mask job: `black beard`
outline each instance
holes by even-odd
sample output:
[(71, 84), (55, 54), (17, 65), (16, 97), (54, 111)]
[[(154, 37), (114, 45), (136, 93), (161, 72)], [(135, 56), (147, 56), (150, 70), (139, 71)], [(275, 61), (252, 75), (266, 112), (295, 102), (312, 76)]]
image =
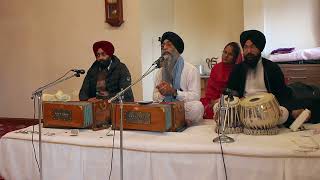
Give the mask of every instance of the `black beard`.
[(100, 70), (104, 70), (107, 69), (108, 65), (109, 66), (111, 61), (108, 59), (106, 60), (100, 60), (99, 63), (99, 68)]
[(248, 54), (244, 56), (244, 64), (246, 64), (249, 68), (253, 69), (256, 68), (257, 64), (259, 61), (261, 57), (261, 53), (257, 54), (259, 55)]

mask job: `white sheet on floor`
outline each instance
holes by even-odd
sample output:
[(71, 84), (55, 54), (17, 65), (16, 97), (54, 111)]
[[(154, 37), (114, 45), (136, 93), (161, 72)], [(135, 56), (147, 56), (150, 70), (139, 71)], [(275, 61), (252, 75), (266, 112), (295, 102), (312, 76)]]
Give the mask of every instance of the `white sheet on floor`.
[[(196, 179), (207, 180), (217, 179), (221, 180), (225, 179), (219, 144), (212, 143), (212, 139), (218, 135), (214, 132), (215, 124), (211, 121), (206, 121), (196, 126), (191, 127), (180, 133), (172, 132), (162, 133), (135, 131), (124, 131), (124, 180), (147, 180), (174, 179), (192, 180)], [(318, 179), (320, 170), (320, 153), (319, 148), (320, 134), (312, 134), (313, 130), (301, 132), (291, 132), (287, 129), (282, 129), (280, 135), (270, 136), (252, 136), (241, 134), (231, 135), (237, 142), (230, 144), (224, 144), (223, 147), (228, 175), (228, 179), (259, 179), (263, 180), (276, 179), (294, 180), (303, 179)], [(107, 179), (109, 171), (112, 148), (112, 136), (106, 136), (107, 130), (94, 131), (88, 130), (81, 130), (78, 136), (70, 136), (70, 130), (43, 128), (43, 172), (46, 180), (68, 180), (73, 179), (82, 180)], [(31, 134), (22, 134), (30, 132), (32, 127), (9, 133), (0, 139), (0, 174), (7, 179), (37, 179), (39, 175), (36, 163), (33, 154), (31, 139)], [(116, 131), (112, 174), (111, 179), (119, 179), (119, 132)], [(38, 148), (37, 135), (34, 135), (36, 151)], [(319, 125), (313, 125), (309, 128), (319, 128)]]

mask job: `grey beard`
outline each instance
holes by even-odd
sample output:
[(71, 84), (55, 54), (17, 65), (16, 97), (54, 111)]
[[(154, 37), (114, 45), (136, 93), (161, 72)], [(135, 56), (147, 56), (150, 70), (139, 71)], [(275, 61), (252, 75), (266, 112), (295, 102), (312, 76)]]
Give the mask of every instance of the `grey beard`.
[(166, 82), (167, 82), (172, 85), (173, 83), (173, 70), (178, 58), (174, 58), (174, 57), (170, 55), (169, 57), (168, 55), (168, 59), (164, 61), (164, 63), (162, 71), (162, 80)]

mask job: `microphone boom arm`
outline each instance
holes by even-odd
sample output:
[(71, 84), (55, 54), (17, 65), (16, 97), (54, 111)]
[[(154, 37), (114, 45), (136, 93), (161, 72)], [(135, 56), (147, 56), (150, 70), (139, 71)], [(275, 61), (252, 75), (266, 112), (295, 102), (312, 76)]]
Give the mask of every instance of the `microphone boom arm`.
[(108, 100), (109, 103), (113, 102), (114, 100), (118, 98), (126, 92), (126, 91), (139, 82), (145, 77), (155, 70), (156, 68), (157, 70), (158, 66), (153, 67), (151, 70), (146, 71), (142, 76), (127, 87), (126, 88), (122, 90), (113, 97)]
[(78, 73), (74, 73), (76, 74), (73, 74), (57, 81), (54, 81), (46, 85), (39, 88), (32, 93), (32, 98), (37, 95), (42, 94), (42, 91), (53, 86), (55, 86), (55, 85), (67, 80), (73, 77), (80, 77), (80, 74)]

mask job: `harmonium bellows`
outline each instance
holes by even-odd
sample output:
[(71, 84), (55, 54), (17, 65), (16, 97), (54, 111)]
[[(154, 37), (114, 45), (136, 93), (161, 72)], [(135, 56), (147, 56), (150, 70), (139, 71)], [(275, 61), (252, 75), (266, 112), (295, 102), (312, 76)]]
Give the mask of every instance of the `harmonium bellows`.
[[(180, 131), (184, 129), (186, 124), (185, 121), (185, 111), (183, 102), (172, 102), (168, 103), (154, 103), (150, 104), (128, 103), (123, 103), (123, 129), (130, 130), (135, 130), (156, 131), (160, 132), (171, 131)], [(120, 104), (114, 104), (112, 111), (112, 127), (118, 129), (119, 129), (120, 125)]]
[(92, 128), (93, 130), (97, 130), (102, 128), (106, 128), (111, 122), (111, 105), (105, 100), (101, 100), (93, 103), (86, 101), (69, 101), (65, 102), (57, 101), (47, 101), (43, 102), (43, 126), (53, 128)]

